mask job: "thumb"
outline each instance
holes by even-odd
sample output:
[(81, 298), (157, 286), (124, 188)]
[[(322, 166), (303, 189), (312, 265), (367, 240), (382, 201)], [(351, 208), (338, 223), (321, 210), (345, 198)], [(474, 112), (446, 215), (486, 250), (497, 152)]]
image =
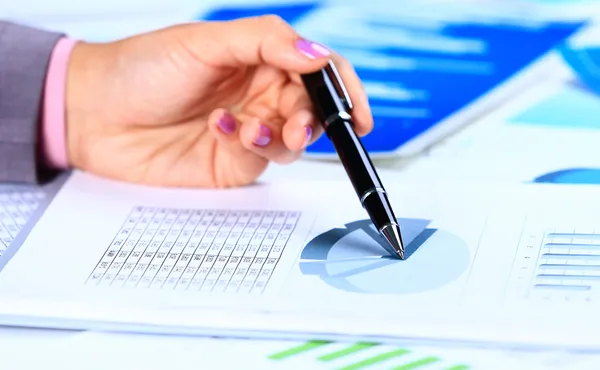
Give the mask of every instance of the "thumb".
[(318, 43), (303, 38), (283, 19), (274, 15), (268, 15), (221, 22), (192, 23), (187, 25), (186, 33), (181, 40), (189, 51), (198, 59), (210, 65), (225, 67), (239, 67), (266, 64), (291, 72), (300, 73), (307, 73), (315, 71), (326, 65), (331, 53), (329, 49)]

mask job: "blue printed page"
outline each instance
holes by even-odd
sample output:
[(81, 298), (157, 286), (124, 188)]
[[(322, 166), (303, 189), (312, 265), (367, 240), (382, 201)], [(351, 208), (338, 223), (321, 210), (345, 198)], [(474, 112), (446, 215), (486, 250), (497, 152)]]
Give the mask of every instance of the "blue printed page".
[(563, 67), (555, 70), (553, 78), (521, 91), (513, 99), (489, 114), (471, 127), (416, 161), (404, 174), (413, 181), (455, 181), (501, 183), (599, 185), (600, 181), (600, 151), (598, 145), (600, 138), (600, 47), (600, 28), (596, 26), (588, 29), (561, 47), (560, 56), (566, 62)]

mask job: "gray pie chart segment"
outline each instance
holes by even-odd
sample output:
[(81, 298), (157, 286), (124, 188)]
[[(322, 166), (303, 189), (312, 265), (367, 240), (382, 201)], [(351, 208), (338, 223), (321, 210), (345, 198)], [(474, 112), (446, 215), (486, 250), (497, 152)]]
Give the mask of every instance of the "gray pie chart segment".
[(446, 231), (426, 228), (431, 221), (422, 219), (398, 218), (406, 248), (406, 260), (399, 260), (389, 255), (382, 245), (384, 241), (368, 219), (348, 223), (345, 227), (330, 230), (315, 237), (305, 247), (301, 255), (300, 268), (304, 275), (318, 275), (325, 283), (338, 289), (350, 292), (376, 294), (402, 294), (421, 293), (444, 286), (459, 277), (469, 267), (470, 257), (468, 245), (458, 237)]

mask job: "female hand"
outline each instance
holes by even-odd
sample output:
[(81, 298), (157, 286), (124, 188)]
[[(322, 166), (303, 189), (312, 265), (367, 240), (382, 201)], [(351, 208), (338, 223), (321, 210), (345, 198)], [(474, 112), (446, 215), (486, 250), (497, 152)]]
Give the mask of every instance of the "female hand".
[(332, 59), (339, 71), (354, 104), (353, 114), (357, 133), (362, 136), (371, 131), (373, 123), (366, 95), (359, 79), (349, 63), (323, 46), (301, 38), (290, 25), (277, 16), (263, 16), (224, 22), (202, 22), (179, 25), (106, 44), (78, 43), (71, 55), (67, 87), (67, 141), (69, 162), (71, 166), (108, 178), (159, 186), (198, 187), (229, 187), (249, 184), (262, 174), (269, 162), (289, 163), (299, 158), (307, 145), (322, 135), (322, 128), (313, 115), (310, 101), (300, 81), (299, 74), (316, 71)]

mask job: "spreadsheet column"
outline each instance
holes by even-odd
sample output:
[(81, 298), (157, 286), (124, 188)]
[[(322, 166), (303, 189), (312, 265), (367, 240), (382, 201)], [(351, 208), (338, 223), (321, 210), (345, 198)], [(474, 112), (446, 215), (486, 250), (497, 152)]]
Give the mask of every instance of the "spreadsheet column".
[(204, 258), (205, 254), (200, 249), (200, 244), (206, 233), (214, 215), (201, 211), (195, 211), (198, 213), (199, 221), (192, 233), (191, 237), (184, 249), (184, 254), (189, 254), (189, 262), (182, 274), (182, 275), (175, 288), (177, 290), (187, 290), (192, 280)]
[(183, 228), (170, 254), (176, 261), (174, 266), (165, 283), (164, 287), (170, 289), (174, 289), (182, 276), (191, 258), (191, 256), (194, 250), (190, 250), (189, 243), (193, 236), (195, 228), (201, 219), (202, 211), (187, 211), (190, 212), (190, 216)]

